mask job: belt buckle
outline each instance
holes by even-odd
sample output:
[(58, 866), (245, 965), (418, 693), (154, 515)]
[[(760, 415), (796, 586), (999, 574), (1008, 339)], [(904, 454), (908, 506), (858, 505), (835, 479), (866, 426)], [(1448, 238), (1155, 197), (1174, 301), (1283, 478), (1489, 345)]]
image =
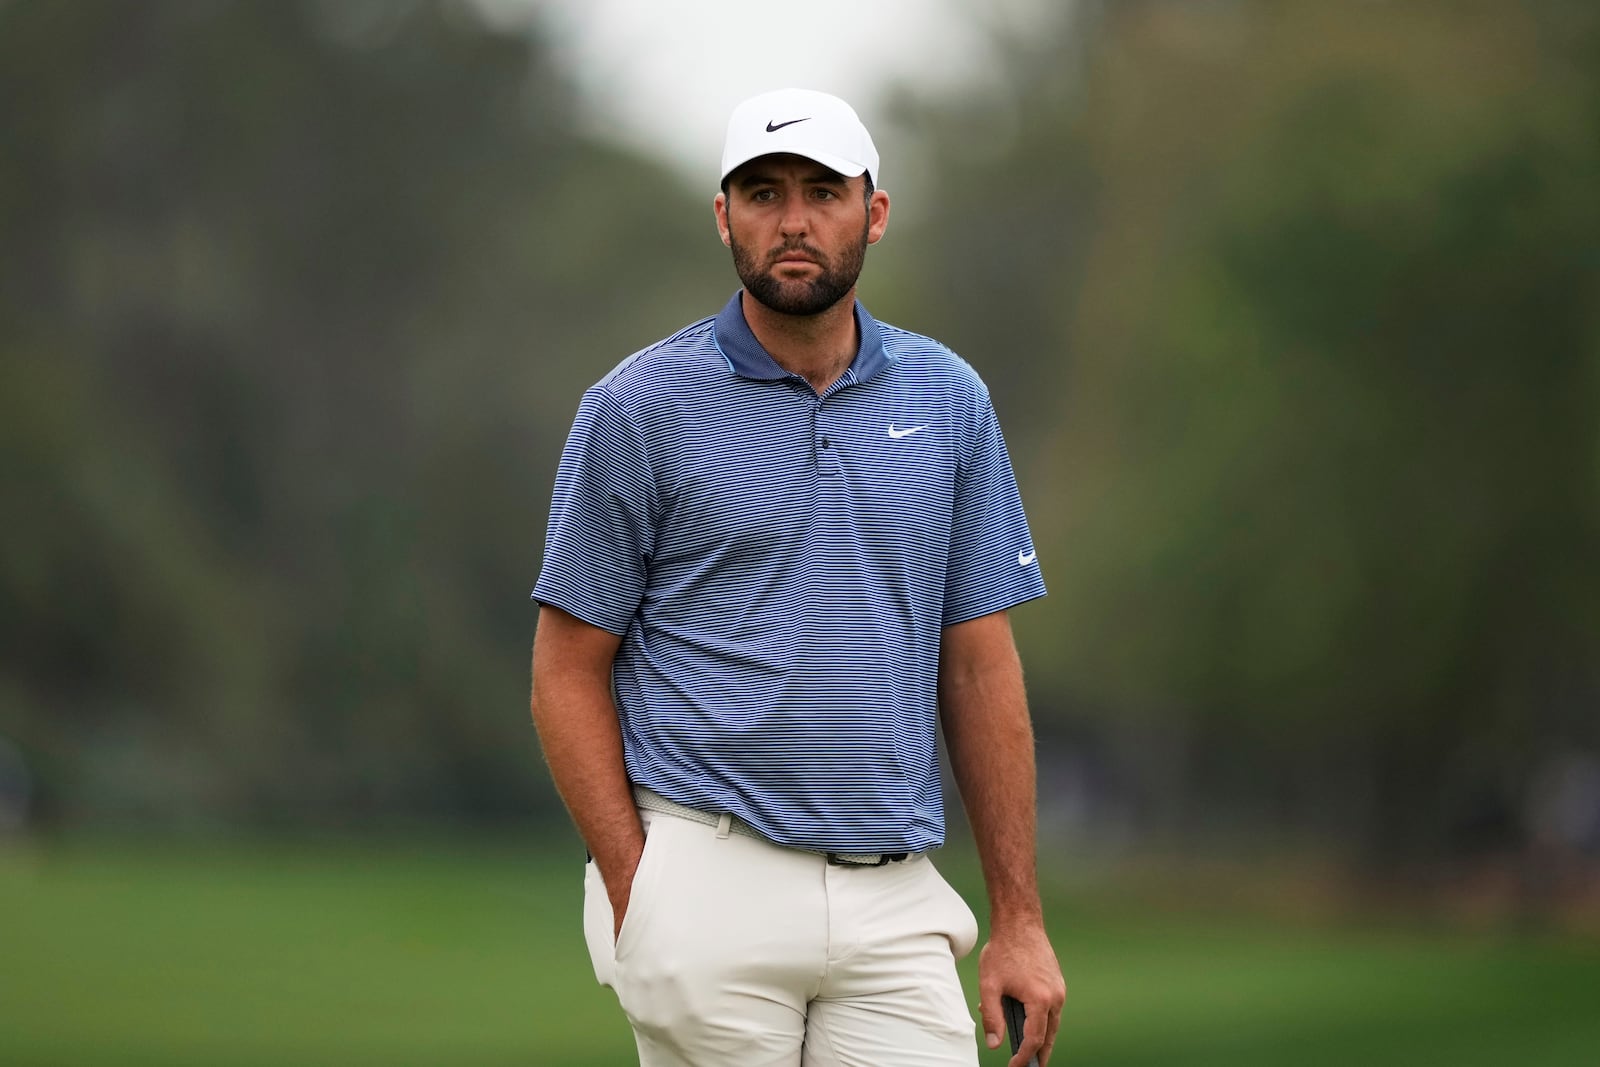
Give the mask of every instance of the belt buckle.
[(909, 854), (905, 852), (895, 853), (863, 854), (862, 855), (876, 855), (875, 861), (865, 862), (845, 858), (845, 854), (830, 852), (826, 854), (827, 864), (844, 867), (880, 867), (906, 859)]

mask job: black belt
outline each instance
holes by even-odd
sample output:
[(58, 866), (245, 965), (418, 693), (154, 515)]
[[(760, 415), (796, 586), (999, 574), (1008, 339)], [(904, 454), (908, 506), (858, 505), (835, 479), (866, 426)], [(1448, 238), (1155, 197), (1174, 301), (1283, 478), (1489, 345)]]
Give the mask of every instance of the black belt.
[(868, 854), (844, 854), (828, 852), (824, 854), (829, 865), (848, 867), (878, 867), (905, 860), (911, 854), (907, 852)]

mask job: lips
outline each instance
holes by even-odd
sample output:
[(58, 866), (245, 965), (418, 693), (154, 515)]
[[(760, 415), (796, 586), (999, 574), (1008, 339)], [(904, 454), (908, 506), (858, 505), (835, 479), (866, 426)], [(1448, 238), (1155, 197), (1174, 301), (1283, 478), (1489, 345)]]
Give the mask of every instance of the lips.
[(821, 258), (815, 254), (796, 249), (777, 252), (772, 259), (775, 264), (792, 263), (805, 263), (817, 265), (821, 265)]

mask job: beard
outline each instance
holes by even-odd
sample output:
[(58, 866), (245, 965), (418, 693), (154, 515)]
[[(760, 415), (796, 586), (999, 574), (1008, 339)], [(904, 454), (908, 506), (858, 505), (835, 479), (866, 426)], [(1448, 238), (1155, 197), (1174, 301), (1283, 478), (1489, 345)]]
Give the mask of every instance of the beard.
[[(803, 242), (788, 242), (767, 254), (763, 262), (734, 236), (730, 219), (729, 236), (735, 269), (743, 286), (759, 303), (777, 313), (794, 316), (815, 316), (833, 307), (853, 289), (861, 272), (868, 243), (865, 223), (859, 240), (843, 250), (836, 260), (826, 256), (818, 249)], [(778, 278), (774, 272), (778, 257), (793, 250), (803, 252), (821, 268), (820, 274), (809, 280)]]

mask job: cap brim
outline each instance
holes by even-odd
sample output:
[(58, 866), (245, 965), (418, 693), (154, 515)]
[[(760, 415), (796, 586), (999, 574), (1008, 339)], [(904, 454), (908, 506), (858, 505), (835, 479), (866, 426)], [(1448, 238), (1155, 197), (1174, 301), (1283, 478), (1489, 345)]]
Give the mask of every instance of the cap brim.
[(788, 146), (754, 153), (725, 166), (720, 180), (726, 180), (735, 170), (753, 160), (772, 155), (797, 155), (815, 161), (847, 178), (851, 178), (864, 174), (867, 169), (864, 164), (847, 160), (842, 157), (823, 152), (803, 151)]

